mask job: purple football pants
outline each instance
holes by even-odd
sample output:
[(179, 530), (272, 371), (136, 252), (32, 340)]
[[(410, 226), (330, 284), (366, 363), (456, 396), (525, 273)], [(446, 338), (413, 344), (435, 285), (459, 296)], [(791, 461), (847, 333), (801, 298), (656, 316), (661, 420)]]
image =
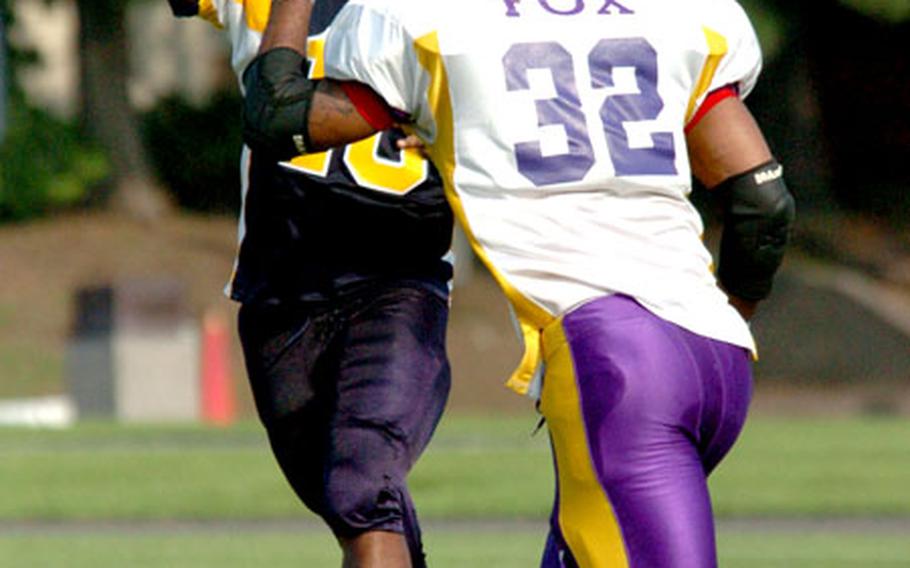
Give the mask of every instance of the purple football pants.
[(407, 475), (427, 445), (443, 412), (450, 386), (450, 370), (444, 346), (448, 311), (446, 299), (421, 284), (397, 280), (365, 287), (326, 304), (265, 306), (245, 305), (240, 310), (239, 329), (253, 395), (276, 458), (289, 483), (306, 506), (322, 517), (339, 538), (352, 538), (369, 531), (388, 531), (405, 535), (414, 568), (426, 567), (419, 525), (406, 482)]
[(544, 347), (547, 366), (540, 406), (549, 427), (556, 469), (557, 489), (548, 538), (541, 564), (542, 568), (709, 568), (717, 566), (713, 518), (706, 477), (732, 447), (745, 421), (752, 388), (750, 356), (743, 348), (693, 334), (650, 313), (629, 297), (617, 295), (591, 301), (566, 315), (544, 331)]

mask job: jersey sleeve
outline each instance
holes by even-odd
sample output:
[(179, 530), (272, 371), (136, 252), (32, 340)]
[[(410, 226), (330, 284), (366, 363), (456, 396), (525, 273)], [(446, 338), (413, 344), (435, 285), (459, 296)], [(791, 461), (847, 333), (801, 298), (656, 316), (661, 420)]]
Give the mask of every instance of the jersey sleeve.
[(359, 114), (377, 131), (385, 130), (394, 126), (395, 121), (389, 108), (385, 103), (373, 90), (363, 83), (355, 82), (341, 82), (340, 86), (356, 108)]
[(732, 97), (738, 97), (738, 88), (734, 85), (727, 85), (709, 93), (698, 108), (694, 115), (685, 126), (685, 132), (688, 134), (701, 120), (711, 109), (724, 99)]
[(224, 9), (225, 0), (198, 0), (199, 8), (198, 16), (219, 28), (223, 27), (223, 23), (220, 15)]
[(223, 27), (223, 23), (220, 18), (219, 14), (224, 4), (225, 0), (168, 0), (173, 13), (177, 17), (198, 17), (206, 21), (219, 28)]
[[(762, 67), (762, 56), (759, 42), (754, 29), (747, 15), (737, 1), (730, 1), (716, 4), (705, 30), (709, 44), (713, 42), (721, 42), (726, 52), (721, 56), (707, 92), (709, 93), (728, 85), (735, 86), (741, 98), (745, 98), (754, 88)], [(720, 47), (712, 46), (712, 50)]]
[(350, 2), (340, 12), (333, 23), (326, 38), (325, 57), (325, 73), (327, 77), (340, 80), (360, 82), (370, 87), (393, 109), (409, 117), (416, 116), (420, 103), (417, 75), (419, 71), (414, 55), (413, 42), (398, 17), (381, 2), (374, 0), (368, 4)]

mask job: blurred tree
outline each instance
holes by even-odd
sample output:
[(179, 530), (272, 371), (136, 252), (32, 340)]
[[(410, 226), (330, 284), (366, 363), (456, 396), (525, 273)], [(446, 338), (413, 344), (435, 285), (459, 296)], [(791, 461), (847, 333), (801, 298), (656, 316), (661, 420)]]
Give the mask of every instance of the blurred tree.
[(2, 14), (0, 14), (0, 142), (1, 144), (5, 136), (7, 117), (7, 76), (6, 53), (5, 24)]
[(905, 0), (840, 0), (841, 4), (852, 8), (866, 15), (886, 22), (897, 23), (910, 20), (910, 3)]
[(781, 45), (767, 61), (765, 74), (749, 103), (788, 169), (788, 177), (795, 185), (803, 212), (845, 209), (905, 223), (910, 209), (910, 172), (902, 165), (910, 143), (910, 83), (906, 79), (910, 70), (910, 3), (906, 0), (817, 0), (811, 3), (786, 0), (765, 0), (761, 5), (774, 11)]
[[(770, 57), (767, 53), (762, 77), (753, 93), (747, 101), (766, 134), (774, 152), (786, 167), (788, 181), (798, 198), (801, 216), (811, 211), (832, 211), (838, 206), (831, 193), (831, 169), (826, 141), (823, 135), (823, 119), (818, 100), (818, 89), (813, 73), (807, 29), (811, 23), (808, 17), (810, 9), (829, 10), (836, 0), (827, 0), (828, 8), (820, 7), (825, 1), (809, 4), (780, 0), (762, 0), (748, 5), (760, 4), (762, 10), (767, 10), (773, 13), (775, 45)], [(817, 13), (816, 18), (824, 18)]]
[(101, 144), (108, 154), (112, 167), (112, 191), (110, 203), (114, 209), (134, 217), (150, 220), (170, 212), (173, 207), (155, 178), (140, 135), (138, 120), (129, 104), (127, 81), (129, 74), (126, 22), (128, 0), (75, 0), (80, 24), (78, 49), (79, 53), (83, 128)]
[(176, 95), (162, 99), (142, 117), (146, 143), (152, 163), (181, 209), (220, 214), (239, 212), (241, 191), (240, 177), (237, 173), (237, 165), (242, 142), (239, 121), (231, 118), (240, 116), (242, 102), (239, 92), (233, 87), (215, 93), (202, 105), (193, 104)]
[(910, 81), (910, 21), (901, 22), (871, 17), (852, 8), (838, 5), (827, 14), (824, 25), (814, 25), (809, 28), (810, 54), (818, 90), (818, 100), (824, 116), (824, 134), (827, 141), (834, 175), (832, 190), (838, 201), (851, 209), (873, 214), (881, 218), (906, 223), (905, 217), (910, 211), (910, 178), (905, 163), (910, 146)]
[[(88, 188), (95, 187), (103, 180), (109, 178), (109, 165), (101, 151), (72, 124), (30, 104), (16, 79), (15, 71), (40, 63), (40, 59), (34, 50), (18, 45), (10, 45), (3, 36), (0, 40), (0, 54), (6, 67), (3, 87), (4, 132), (0, 144), (0, 223), (30, 219), (52, 211), (85, 204), (89, 196)], [(0, 0), (0, 24), (5, 32), (16, 27), (14, 15), (4, 0)]]

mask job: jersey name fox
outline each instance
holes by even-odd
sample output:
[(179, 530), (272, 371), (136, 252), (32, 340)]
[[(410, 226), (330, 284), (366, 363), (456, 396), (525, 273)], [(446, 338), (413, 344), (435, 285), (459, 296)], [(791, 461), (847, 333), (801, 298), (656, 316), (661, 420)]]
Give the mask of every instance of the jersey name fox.
[(410, 116), (444, 177), (449, 200), (476, 249), (508, 295), (521, 324), (526, 345), (525, 363), (510, 382), (518, 391), (525, 390), (539, 351), (539, 330), (560, 315), (595, 298), (616, 293), (627, 294), (660, 317), (699, 334), (754, 349), (750, 331), (716, 284), (711, 255), (702, 242), (702, 221), (688, 198), (692, 182), (683, 130), (709, 92), (732, 84), (743, 97), (752, 89), (762, 62), (754, 30), (739, 5), (731, 0), (624, 0), (620, 2), (581, 0), (534, 0), (491, 2), (487, 0), (354, 0), (342, 9), (326, 38), (325, 71), (329, 77), (366, 83), (395, 108)]

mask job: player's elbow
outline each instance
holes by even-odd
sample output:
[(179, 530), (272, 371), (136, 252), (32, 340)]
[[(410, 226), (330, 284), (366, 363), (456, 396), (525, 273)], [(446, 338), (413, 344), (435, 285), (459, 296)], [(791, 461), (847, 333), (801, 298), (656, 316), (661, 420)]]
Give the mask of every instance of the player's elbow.
[(770, 293), (773, 279), (782, 262), (796, 214), (795, 200), (783, 181), (781, 165), (773, 162), (735, 177), (722, 184), (718, 189), (725, 193), (725, 224), (721, 240), (718, 276), (721, 285), (732, 295), (752, 301), (764, 299)]
[(244, 73), (243, 137), (246, 144), (254, 151), (267, 153), (279, 160), (285, 160), (306, 152), (309, 146), (308, 115), (316, 83), (307, 78), (306, 61), (304, 56), (289, 48), (277, 48), (263, 53), (251, 62)]

